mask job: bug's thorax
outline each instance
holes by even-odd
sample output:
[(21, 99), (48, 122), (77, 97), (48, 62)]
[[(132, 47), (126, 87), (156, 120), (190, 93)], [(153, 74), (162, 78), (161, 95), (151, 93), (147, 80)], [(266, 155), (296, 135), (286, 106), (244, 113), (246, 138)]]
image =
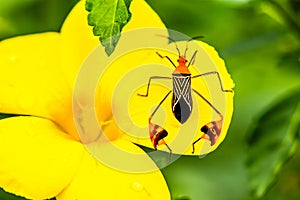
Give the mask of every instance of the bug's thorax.
[(192, 105), (191, 86), (191, 74), (186, 64), (187, 61), (184, 56), (180, 56), (178, 60), (178, 65), (172, 74), (173, 86), (172, 106), (172, 110), (175, 117), (181, 124), (185, 123), (188, 119), (191, 113), (192, 109)]
[(189, 75), (191, 74), (187, 66), (186, 65), (187, 61), (185, 57), (184, 56), (180, 56), (177, 61), (178, 62), (178, 66), (176, 68), (173, 73), (173, 75), (176, 74)]

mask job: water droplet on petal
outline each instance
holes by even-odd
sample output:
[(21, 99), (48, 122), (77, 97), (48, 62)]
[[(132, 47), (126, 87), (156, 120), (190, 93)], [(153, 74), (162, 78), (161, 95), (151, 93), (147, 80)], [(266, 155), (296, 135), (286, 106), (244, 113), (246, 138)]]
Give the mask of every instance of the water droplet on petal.
[(144, 190), (144, 186), (140, 183), (136, 181), (134, 181), (131, 186), (133, 190), (139, 192)]
[(131, 185), (131, 187), (134, 191), (139, 192), (143, 192), (144, 194), (145, 195), (146, 193), (146, 196), (143, 197), (148, 197), (147, 199), (151, 197), (151, 195), (149, 191), (144, 187), (144, 185), (137, 181), (134, 181)]

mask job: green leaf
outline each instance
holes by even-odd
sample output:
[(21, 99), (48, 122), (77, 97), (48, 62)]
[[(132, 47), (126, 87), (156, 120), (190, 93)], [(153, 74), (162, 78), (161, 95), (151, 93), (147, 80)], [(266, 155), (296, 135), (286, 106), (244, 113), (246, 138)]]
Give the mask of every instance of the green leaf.
[(269, 109), (260, 117), (258, 119), (255, 127), (250, 131), (247, 143), (248, 144), (247, 165), (250, 186), (254, 196), (258, 198), (262, 197), (274, 182), (284, 163), (294, 154), (299, 141), (300, 121), (300, 90), (299, 90), (287, 96), (279, 102), (274, 105)]
[(93, 32), (95, 36), (100, 36), (100, 42), (105, 48), (107, 55), (111, 55), (115, 48), (119, 39), (122, 28), (127, 24), (132, 14), (129, 11), (129, 7), (132, 0), (86, 0), (86, 10), (90, 12), (88, 16), (88, 24), (94, 27)]
[(26, 198), (14, 195), (15, 194), (9, 193), (5, 191), (1, 188), (0, 189), (0, 199), (11, 200), (26, 200)]
[(11, 117), (20, 116), (22, 115), (8, 114), (4, 113), (0, 113), (0, 120), (3, 119)]

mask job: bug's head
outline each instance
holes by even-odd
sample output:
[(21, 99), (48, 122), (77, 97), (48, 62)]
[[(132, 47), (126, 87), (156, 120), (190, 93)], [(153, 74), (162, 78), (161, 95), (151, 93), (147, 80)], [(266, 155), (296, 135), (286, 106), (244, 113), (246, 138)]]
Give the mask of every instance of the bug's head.
[(187, 60), (186, 60), (185, 56), (180, 56), (179, 54), (179, 59), (178, 57), (177, 61), (179, 64), (180, 65), (184, 65), (189, 61)]

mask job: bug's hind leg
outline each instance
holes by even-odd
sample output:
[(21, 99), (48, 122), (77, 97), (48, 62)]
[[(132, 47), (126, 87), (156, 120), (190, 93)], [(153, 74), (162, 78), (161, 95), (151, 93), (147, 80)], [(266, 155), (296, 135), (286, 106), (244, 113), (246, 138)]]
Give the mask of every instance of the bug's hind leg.
[(193, 91), (194, 92), (208, 104), (220, 117), (220, 120), (210, 122), (204, 125), (201, 129), (201, 130), (204, 134), (199, 138), (195, 141), (194, 141), (192, 145), (193, 149), (192, 153), (194, 153), (194, 147), (196, 143), (202, 139), (205, 139), (210, 141), (212, 146), (215, 144), (220, 135), (222, 129), (223, 121), (223, 116), (218, 109), (214, 106), (202, 95), (197, 91), (194, 89), (192, 89)]
[(203, 135), (199, 137), (196, 141), (193, 142), (192, 147), (192, 153), (194, 153), (195, 145), (196, 143), (202, 139), (206, 139), (206, 140), (210, 141), (211, 144), (209, 145), (213, 146), (215, 144), (219, 137), (222, 129), (223, 119), (222, 115), (220, 115), (221, 117), (221, 119), (217, 121), (213, 121), (206, 124), (201, 128), (201, 130), (203, 133)]
[(149, 118), (149, 122), (148, 120), (149, 126), (149, 133), (151, 141), (155, 150), (157, 150), (157, 146), (162, 145), (166, 145), (170, 153), (169, 161), (171, 161), (172, 151), (171, 149), (164, 140), (164, 139), (168, 134), (168, 132), (162, 127), (158, 125), (151, 122), (152, 119), (154, 115), (157, 111), (158, 109), (165, 100), (169, 95), (172, 92), (171, 89), (161, 101), (152, 113)]
[(156, 124), (153, 124), (149, 119), (149, 132), (151, 141), (155, 150), (157, 150), (157, 146), (162, 145), (166, 145), (170, 153), (169, 160), (170, 162), (171, 160), (172, 155), (172, 151), (171, 149), (165, 141), (164, 139), (168, 134), (168, 132), (162, 127)]

